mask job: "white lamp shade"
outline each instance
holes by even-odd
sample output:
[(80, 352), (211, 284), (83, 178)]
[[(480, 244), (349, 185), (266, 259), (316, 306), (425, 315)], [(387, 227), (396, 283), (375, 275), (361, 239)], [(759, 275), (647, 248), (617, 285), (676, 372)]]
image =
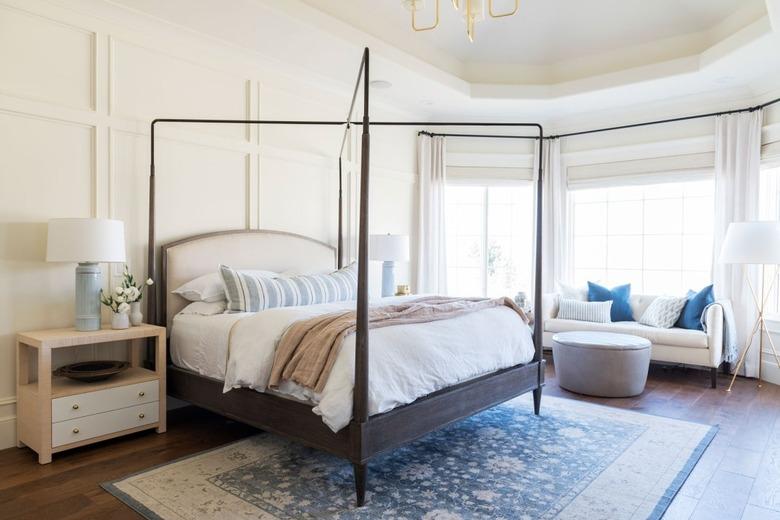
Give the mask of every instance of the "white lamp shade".
[(721, 263), (732, 264), (752, 264), (775, 265), (780, 264), (780, 221), (753, 221), (734, 223), (730, 224), (722, 246), (720, 258)]
[(48, 222), (47, 261), (52, 262), (125, 262), (125, 249), (124, 226), (123, 222), (118, 220), (81, 218), (70, 218), (66, 219), (53, 219)]
[(397, 235), (385, 234), (383, 235), (370, 235), (370, 241), (369, 245), (370, 257), (372, 260), (385, 261), (409, 261), (409, 237), (405, 235)]

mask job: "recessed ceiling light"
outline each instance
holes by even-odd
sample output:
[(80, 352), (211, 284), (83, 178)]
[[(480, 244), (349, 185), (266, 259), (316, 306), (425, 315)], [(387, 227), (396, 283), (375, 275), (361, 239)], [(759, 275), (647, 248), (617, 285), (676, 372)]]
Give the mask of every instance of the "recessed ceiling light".
[(392, 87), (392, 83), (388, 81), (384, 80), (372, 80), (369, 84), (371, 88), (380, 89), (388, 89)]

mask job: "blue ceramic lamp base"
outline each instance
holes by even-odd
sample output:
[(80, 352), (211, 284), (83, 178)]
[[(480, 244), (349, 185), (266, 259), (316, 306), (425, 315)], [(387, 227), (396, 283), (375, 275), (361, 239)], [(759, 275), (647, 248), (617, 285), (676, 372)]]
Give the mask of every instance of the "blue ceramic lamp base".
[(395, 261), (383, 261), (382, 282), (382, 297), (392, 296), (395, 294), (394, 289), (395, 287), (394, 270)]
[(98, 263), (83, 262), (78, 265), (76, 269), (75, 284), (75, 329), (78, 331), (93, 331), (100, 330), (101, 326), (100, 292), (101, 286), (101, 270)]

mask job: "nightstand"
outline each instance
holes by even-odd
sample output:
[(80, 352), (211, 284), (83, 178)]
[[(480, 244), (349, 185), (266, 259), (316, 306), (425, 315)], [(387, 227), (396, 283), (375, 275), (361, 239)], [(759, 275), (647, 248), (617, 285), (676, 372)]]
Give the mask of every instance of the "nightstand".
[[(103, 329), (98, 331), (80, 332), (70, 328), (17, 333), (17, 444), (21, 447), (26, 445), (38, 453), (40, 465), (50, 463), (54, 453), (138, 431), (155, 428), (159, 434), (166, 431), (166, 331), (164, 327), (145, 324), (122, 330)], [(52, 372), (52, 350), (87, 345), (98, 345), (112, 342), (127, 342), (130, 367), (121, 373), (102, 381), (90, 383), (54, 376)], [(140, 366), (141, 352), (147, 338), (154, 338), (156, 347), (155, 372)], [(31, 369), (31, 360), (37, 360), (37, 370)]]

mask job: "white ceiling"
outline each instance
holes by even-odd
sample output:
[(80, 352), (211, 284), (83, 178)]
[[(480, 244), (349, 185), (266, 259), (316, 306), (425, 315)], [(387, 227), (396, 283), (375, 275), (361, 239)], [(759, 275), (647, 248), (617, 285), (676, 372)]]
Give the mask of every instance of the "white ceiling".
[[(697, 54), (767, 15), (765, 0), (521, 0), (519, 12), (513, 17), (485, 20), (476, 24), (476, 42), (470, 43), (466, 38), (464, 21), (448, 0), (441, 0), (439, 27), (431, 31), (416, 33), (412, 30), (410, 12), (402, 8), (400, 0), (302, 0), (307, 4), (470, 82), (489, 83), (523, 82), (529, 84), (541, 84), (578, 79), (597, 73), (606, 73)], [(436, 0), (426, 0), (420, 24), (433, 19)], [(495, 10), (505, 11), (514, 5), (514, 0), (494, 0)], [(483, 5), (487, 0), (472, 0)]]
[[(392, 88), (374, 92), (374, 99), (414, 114), (419, 119), (456, 117), (477, 120), (539, 120), (563, 129), (598, 124), (652, 117), (731, 108), (780, 94), (780, 0), (520, 0), (520, 14), (501, 20), (489, 20), (478, 24), (476, 43), (467, 42), (463, 22), (452, 9), (450, 0), (441, 0), (441, 27), (427, 33), (413, 33), (409, 27), (409, 13), (395, 0), (128, 0), (111, 0), (111, 4), (124, 4), (132, 10), (234, 44), (314, 78), (349, 96), (363, 46), (372, 50), (372, 78), (392, 81)], [(425, 0), (429, 8), (435, 0)]]

